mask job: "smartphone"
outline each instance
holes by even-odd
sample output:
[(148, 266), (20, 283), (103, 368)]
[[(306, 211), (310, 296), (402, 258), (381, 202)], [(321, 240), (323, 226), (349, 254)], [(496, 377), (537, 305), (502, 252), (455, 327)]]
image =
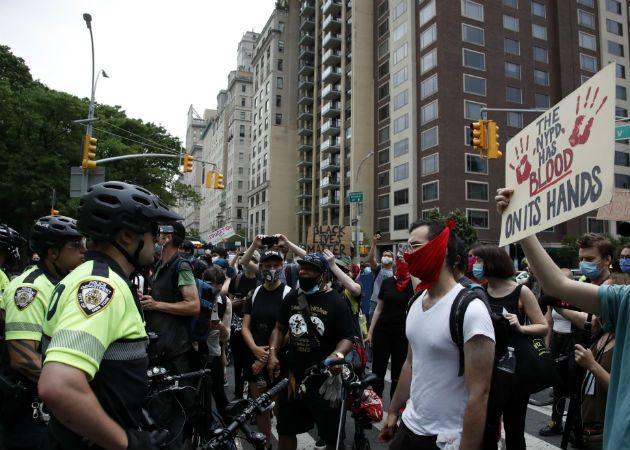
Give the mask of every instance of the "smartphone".
[(380, 239), (381, 237), (381, 232), (379, 231), (375, 231), (374, 234), (376, 237)]
[(407, 243), (398, 243), (398, 249), (399, 253), (401, 250), (404, 254), (406, 252), (407, 248)]
[(278, 237), (274, 236), (265, 236), (262, 240), (262, 244), (266, 246), (272, 246), (277, 245), (279, 241)]

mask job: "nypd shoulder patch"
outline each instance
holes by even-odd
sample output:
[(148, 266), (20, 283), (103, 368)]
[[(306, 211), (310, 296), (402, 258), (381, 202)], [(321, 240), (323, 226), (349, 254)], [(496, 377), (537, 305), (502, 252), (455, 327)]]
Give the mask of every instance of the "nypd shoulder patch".
[(21, 311), (27, 308), (35, 299), (38, 293), (38, 290), (34, 288), (25, 286), (20, 286), (16, 291), (14, 297), (14, 301), (17, 308)]
[(81, 283), (77, 292), (77, 301), (79, 306), (86, 317), (90, 317), (100, 312), (108, 306), (114, 294), (114, 288), (106, 282), (98, 280), (89, 280)]

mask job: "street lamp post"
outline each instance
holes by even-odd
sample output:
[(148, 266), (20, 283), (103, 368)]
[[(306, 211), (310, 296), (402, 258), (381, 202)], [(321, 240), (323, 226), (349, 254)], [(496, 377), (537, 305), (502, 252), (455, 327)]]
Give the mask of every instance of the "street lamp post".
[[(356, 227), (355, 244), (356, 262), (357, 266), (360, 266), (360, 248), (359, 244), (360, 224), (360, 219), (362, 212), (362, 202), (358, 202), (355, 209), (356, 215)], [(358, 189), (358, 183), (360, 171), (362, 166), (364, 162), (374, 155), (374, 152), (371, 152), (363, 158), (360, 162), (358, 166), (356, 175), (355, 180), (355, 189)]]

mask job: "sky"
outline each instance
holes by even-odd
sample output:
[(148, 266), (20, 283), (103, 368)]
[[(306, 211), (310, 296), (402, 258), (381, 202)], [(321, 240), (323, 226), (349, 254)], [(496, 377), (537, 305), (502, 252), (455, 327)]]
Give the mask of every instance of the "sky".
[(34, 78), (51, 88), (85, 98), (90, 98), (92, 68), (90, 35), (82, 14), (91, 13), (94, 42), (96, 71), (105, 70), (109, 78), (99, 77), (95, 96), (97, 103), (121, 106), (127, 116), (158, 124), (185, 143), (187, 114), (190, 104), (202, 116), (204, 109), (215, 109), (218, 91), (227, 87), (228, 72), (236, 69), (238, 43), (246, 31), (261, 31), (274, 8), (276, 0), (5, 0), (0, 0), (0, 44), (10, 47), (13, 54), (24, 59)]

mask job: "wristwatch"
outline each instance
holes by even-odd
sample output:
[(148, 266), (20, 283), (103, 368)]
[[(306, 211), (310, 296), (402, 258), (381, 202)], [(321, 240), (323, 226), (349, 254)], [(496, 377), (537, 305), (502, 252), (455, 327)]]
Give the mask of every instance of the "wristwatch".
[(338, 358), (343, 359), (345, 358), (345, 356), (342, 352), (338, 351), (334, 352), (334, 353)]

